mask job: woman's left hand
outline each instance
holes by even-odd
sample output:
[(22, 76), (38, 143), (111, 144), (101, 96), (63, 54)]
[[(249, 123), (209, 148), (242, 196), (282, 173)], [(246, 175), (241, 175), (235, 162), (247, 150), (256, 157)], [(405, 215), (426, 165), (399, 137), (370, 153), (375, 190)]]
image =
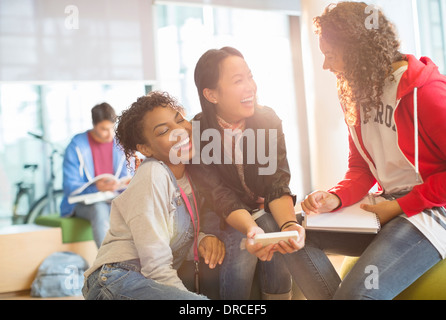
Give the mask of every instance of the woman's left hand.
[(254, 243), (253, 240), (256, 234), (264, 234), (264, 230), (257, 226), (253, 226), (248, 229), (247, 236), (246, 247), (247, 251), (256, 256), (262, 261), (271, 261), (271, 260), (276, 249), (275, 250), (276, 244), (271, 244), (264, 246), (260, 243)]
[(393, 201), (384, 201), (377, 204), (376, 205), (364, 204), (361, 205), (361, 208), (367, 211), (375, 213), (378, 217), (380, 221), (381, 225), (384, 225), (392, 219), (397, 216), (403, 213), (403, 212), (399, 204), (396, 200), (391, 200)]
[(206, 236), (200, 241), (198, 249), (200, 254), (203, 258), (206, 264), (208, 264), (209, 268), (213, 269), (216, 267), (217, 263), (221, 265), (224, 259), (225, 255), (225, 247), (224, 243), (214, 236)]
[(299, 250), (303, 248), (305, 244), (305, 230), (302, 226), (298, 224), (295, 224), (288, 227), (281, 231), (298, 231), (299, 235), (299, 237), (298, 241), (293, 240), (295, 239), (290, 239), (287, 241), (280, 241), (276, 247), (277, 251), (283, 254), (293, 253), (294, 252)]

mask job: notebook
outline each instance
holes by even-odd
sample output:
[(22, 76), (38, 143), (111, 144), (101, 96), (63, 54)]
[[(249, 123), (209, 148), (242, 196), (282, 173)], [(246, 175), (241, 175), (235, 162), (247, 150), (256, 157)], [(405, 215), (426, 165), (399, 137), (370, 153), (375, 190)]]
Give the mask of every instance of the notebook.
[(377, 233), (380, 229), (380, 223), (376, 214), (371, 212), (366, 211), (360, 208), (361, 203), (375, 204), (386, 200), (383, 198), (372, 195), (368, 195), (359, 202), (351, 206), (343, 208), (335, 212), (317, 214), (313, 215), (305, 215), (303, 223), (304, 228), (308, 230), (333, 231), (342, 232), (371, 233)]
[(107, 201), (112, 199), (116, 197), (120, 193), (109, 191), (104, 191), (106, 192), (101, 192), (91, 193), (74, 196), (70, 196), (68, 199), (68, 203), (71, 204), (81, 202), (87, 205), (92, 204), (98, 202)]
[[(112, 199), (119, 195), (119, 191), (126, 189), (130, 181), (131, 177), (127, 176), (123, 177), (119, 179), (114, 175), (106, 173), (97, 176), (93, 179), (89, 181), (79, 188), (72, 192), (68, 198), (68, 203), (71, 204), (81, 202), (88, 205), (98, 202), (107, 201)], [(118, 187), (116, 192), (109, 191), (81, 194), (86, 188), (95, 183), (99, 180), (104, 179), (114, 180), (118, 182)]]

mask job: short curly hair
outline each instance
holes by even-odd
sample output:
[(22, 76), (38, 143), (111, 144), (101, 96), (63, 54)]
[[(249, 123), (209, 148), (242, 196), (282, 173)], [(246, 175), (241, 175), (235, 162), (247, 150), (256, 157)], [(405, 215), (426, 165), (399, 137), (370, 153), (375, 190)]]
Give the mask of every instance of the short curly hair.
[(392, 64), (405, 58), (399, 51), (400, 45), (394, 26), (384, 15), (380, 9), (378, 15), (377, 28), (367, 27), (367, 19), (370, 15), (366, 9), (370, 8), (365, 2), (341, 2), (337, 4), (330, 4), (321, 15), (313, 19), (317, 34), (331, 45), (343, 48), (344, 52), (343, 58), (346, 71), (337, 75), (338, 90), (340, 101), (345, 109), (345, 118), (348, 125), (358, 125), (360, 120), (358, 116), (360, 106), (364, 109), (366, 119), (370, 118), (369, 114), (372, 109), (380, 107), (385, 79), (392, 74)]
[(184, 109), (177, 101), (177, 100), (166, 92), (154, 91), (146, 95), (138, 98), (128, 109), (124, 110), (120, 116), (118, 116), (116, 130), (115, 129), (117, 141), (124, 152), (129, 165), (131, 158), (135, 156), (138, 144), (146, 144), (147, 142), (144, 136), (143, 120), (146, 113), (153, 110), (158, 107), (169, 107), (179, 112), (184, 115)]

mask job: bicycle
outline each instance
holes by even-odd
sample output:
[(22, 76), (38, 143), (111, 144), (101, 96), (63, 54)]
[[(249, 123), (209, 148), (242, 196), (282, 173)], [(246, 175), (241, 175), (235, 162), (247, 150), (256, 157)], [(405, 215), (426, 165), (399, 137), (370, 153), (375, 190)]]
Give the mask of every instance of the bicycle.
[[(45, 139), (40, 135), (34, 133), (28, 132), (28, 134), (42, 141), (50, 146), (52, 150), (49, 157), (50, 163), (50, 177), (46, 185), (46, 193), (36, 201), (34, 201), (34, 191), (35, 187), (33, 182), (29, 184), (22, 182), (17, 183), (18, 186), (18, 190), (14, 204), (13, 217), (13, 224), (21, 223), (32, 224), (39, 216), (58, 212), (60, 207), (59, 207), (63, 197), (63, 190), (59, 189), (55, 189), (54, 184), (55, 180), (54, 159), (57, 154), (63, 157), (63, 153), (58, 150), (53, 144)], [(26, 195), (28, 198), (29, 209), (26, 214), (27, 215), (20, 214), (20, 204), (24, 202), (21, 198)], [(37, 169), (37, 165), (24, 165), (27, 166), (35, 171)]]
[(25, 222), (27, 214), (32, 206), (34, 202), (35, 192), (35, 172), (38, 168), (38, 164), (24, 164), (23, 168), (26, 171), (31, 171), (32, 180), (28, 182), (23, 181), (16, 183), (17, 191), (15, 199), (13, 205), (12, 214), (13, 212), (12, 220), (12, 224), (22, 224)]

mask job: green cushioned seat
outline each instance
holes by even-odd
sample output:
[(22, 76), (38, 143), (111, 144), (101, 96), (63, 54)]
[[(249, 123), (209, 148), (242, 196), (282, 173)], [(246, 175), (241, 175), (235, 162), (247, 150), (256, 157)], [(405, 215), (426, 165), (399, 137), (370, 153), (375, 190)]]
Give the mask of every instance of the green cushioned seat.
[[(446, 300), (446, 260), (442, 260), (424, 274), (411, 285), (397, 296), (394, 300)], [(343, 279), (355, 264), (359, 258), (357, 257), (345, 257), (340, 272), (341, 279)]]
[(63, 243), (71, 243), (76, 242), (93, 240), (93, 234), (90, 222), (84, 219), (76, 217), (62, 217), (58, 214), (51, 215), (46, 215), (38, 217), (35, 221), (36, 224), (45, 226), (54, 227), (60, 227), (62, 230), (62, 239)]

